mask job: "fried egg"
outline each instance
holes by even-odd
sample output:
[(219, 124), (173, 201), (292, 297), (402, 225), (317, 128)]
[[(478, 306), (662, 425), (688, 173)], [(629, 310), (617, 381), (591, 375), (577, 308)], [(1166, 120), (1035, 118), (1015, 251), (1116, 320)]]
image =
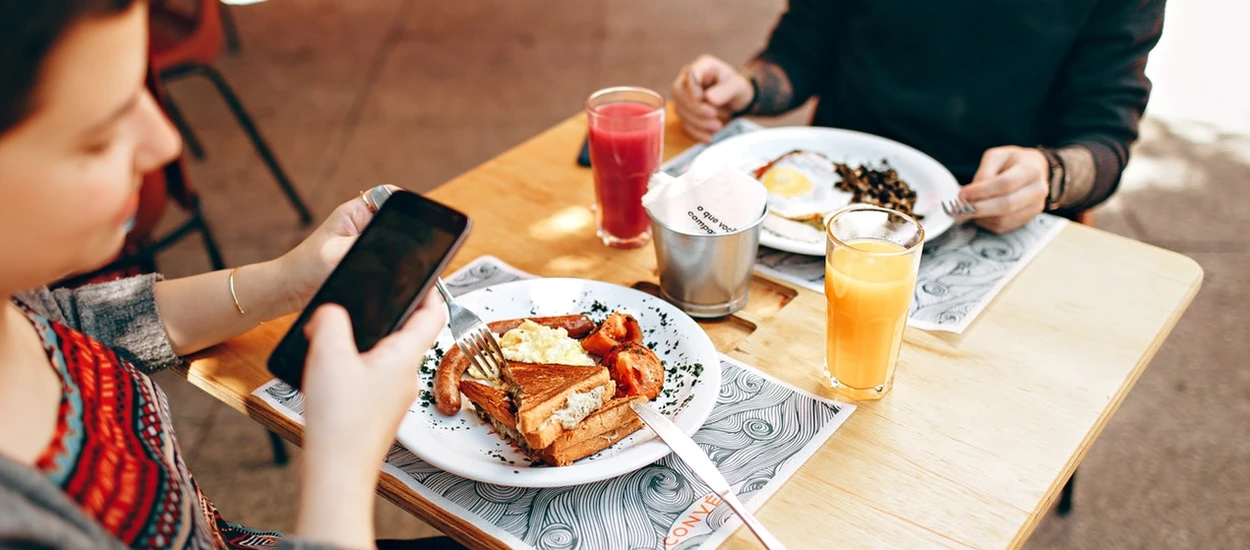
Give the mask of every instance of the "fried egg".
[(830, 160), (821, 154), (808, 151), (796, 151), (782, 156), (756, 176), (768, 191), (767, 203), (771, 214), (796, 221), (819, 220), (826, 214), (849, 204), (854, 195), (837, 189), (836, 185), (841, 179)]

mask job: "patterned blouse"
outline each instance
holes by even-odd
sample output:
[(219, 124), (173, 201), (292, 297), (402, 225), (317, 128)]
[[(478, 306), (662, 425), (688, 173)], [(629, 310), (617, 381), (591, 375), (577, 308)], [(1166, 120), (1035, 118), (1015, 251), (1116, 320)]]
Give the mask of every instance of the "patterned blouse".
[(135, 364), (125, 351), (110, 349), (97, 340), (21, 306), (41, 337), (43, 346), (60, 379), (62, 390), (55, 435), (36, 462), (36, 468), (57, 486), (89, 516), (129, 548), (272, 548), (281, 541), (281, 533), (252, 530), (224, 521), (215, 507), (202, 493), (184, 463), (174, 433), (164, 394)]

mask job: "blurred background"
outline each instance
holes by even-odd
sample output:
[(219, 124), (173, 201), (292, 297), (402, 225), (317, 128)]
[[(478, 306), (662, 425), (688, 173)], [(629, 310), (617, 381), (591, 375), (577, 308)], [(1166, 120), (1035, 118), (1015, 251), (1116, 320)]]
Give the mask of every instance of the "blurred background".
[[(426, 0), (272, 0), (229, 6), (223, 30), (231, 47), (212, 61), (247, 110), (315, 222), (365, 188), (384, 182), (427, 191), (578, 112), (590, 91), (610, 85), (641, 85), (665, 92), (678, 69), (702, 52), (743, 64), (763, 43), (785, 0)], [(1170, 1), (1162, 39), (1146, 70), (1155, 87), (1140, 139), (1118, 195), (1094, 215), (1101, 228), (1190, 255), (1206, 269), (1205, 286), (1079, 468), (1072, 516), (1047, 516), (1026, 546), (1032, 548), (1244, 548), (1250, 538), (1250, 333), (1250, 239), (1250, 76), (1243, 58), (1250, 49), (1250, 3), (1239, 0)], [(187, 78), (168, 83), (167, 91), (202, 146), (203, 159), (186, 156), (186, 181), (196, 192), (226, 266), (273, 259), (308, 233), (210, 80)], [(293, 464), (276, 467), (263, 428), (167, 372), (157, 377), (170, 398), (185, 457), (203, 489), (228, 519), (252, 526), (288, 530), (294, 525), (299, 451), (290, 446)], [(210, 270), (211, 264), (199, 239), (189, 238), (157, 255), (157, 267), (170, 277)], [(435, 531), (384, 501), (378, 511), (379, 538), (417, 537)], [(186, 219), (186, 212), (171, 200), (156, 232), (173, 229)], [(765, 124), (802, 124), (808, 115), (803, 111)]]

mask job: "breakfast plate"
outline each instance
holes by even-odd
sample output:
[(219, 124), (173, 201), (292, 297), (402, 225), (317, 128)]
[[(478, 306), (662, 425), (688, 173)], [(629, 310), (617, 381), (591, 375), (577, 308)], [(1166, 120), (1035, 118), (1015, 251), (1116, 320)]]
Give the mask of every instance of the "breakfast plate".
[[(599, 281), (561, 278), (518, 280), (463, 294), (456, 300), (487, 322), (526, 317), (586, 314), (598, 323), (615, 310), (634, 314), (642, 328), (645, 343), (665, 363), (664, 389), (651, 403), (689, 435), (698, 430), (709, 416), (719, 394), (721, 376), (719, 355), (709, 337), (695, 321), (667, 302), (633, 289)], [(420, 395), (403, 420), (396, 439), (424, 461), (453, 474), (483, 482), (515, 487), (552, 487), (578, 485), (622, 475), (652, 463), (671, 451), (645, 427), (604, 450), (566, 466), (557, 467), (536, 465), (500, 437), (475, 411), (466, 399), (457, 415), (445, 416), (436, 409), (433, 393), (434, 373), (444, 352), (455, 345), (449, 331), (444, 329), (422, 365)]]
[[(924, 217), (921, 221), (927, 241), (939, 236), (953, 225), (954, 220), (941, 210), (941, 202), (957, 196), (959, 186), (953, 175), (936, 160), (913, 148), (888, 139), (860, 132), (840, 129), (812, 127), (781, 127), (761, 130), (732, 137), (711, 145), (694, 159), (691, 170), (712, 170), (725, 167), (738, 168), (750, 173), (789, 152), (798, 150), (820, 153), (832, 161), (856, 167), (862, 164), (880, 168), (883, 161), (898, 172), (899, 178), (917, 194), (913, 212)], [(786, 224), (796, 224), (771, 214), (761, 230), (760, 245), (804, 255), (821, 256), (825, 255), (825, 238), (819, 230), (804, 232), (782, 231)]]

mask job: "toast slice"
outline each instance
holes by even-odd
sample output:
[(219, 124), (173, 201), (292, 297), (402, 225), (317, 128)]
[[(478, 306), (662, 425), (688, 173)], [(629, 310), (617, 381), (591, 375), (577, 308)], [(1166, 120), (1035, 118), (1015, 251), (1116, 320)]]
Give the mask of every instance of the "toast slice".
[(642, 396), (615, 398), (590, 415), (573, 429), (562, 431), (547, 448), (532, 448), (516, 427), (516, 416), (512, 409), (513, 405), (508, 392), (476, 381), (464, 380), (461, 384), (461, 391), (475, 406), (480, 417), (489, 423), (503, 437), (534, 462), (554, 466), (564, 466), (607, 448), (643, 427), (643, 423), (628, 405), (633, 401), (646, 401)]
[(516, 427), (531, 449), (545, 449), (563, 432), (574, 429), (589, 415), (602, 407), (615, 393), (615, 385), (606, 368), (599, 366), (591, 367), (510, 362), (503, 368), (503, 376), (513, 387), (511, 397), (516, 406)]
[(492, 425), (496, 431), (514, 443), (523, 444), (525, 440), (516, 429), (516, 418), (512, 401), (508, 391), (483, 383), (466, 379), (461, 381), (460, 390), (474, 405), (480, 417)]
[(564, 466), (604, 449), (612, 445), (642, 428), (644, 424), (628, 404), (634, 401), (645, 402), (645, 398), (641, 396), (613, 398), (600, 409), (585, 419), (576, 428), (563, 432), (546, 448), (542, 449), (540, 453), (543, 462), (555, 466)]

